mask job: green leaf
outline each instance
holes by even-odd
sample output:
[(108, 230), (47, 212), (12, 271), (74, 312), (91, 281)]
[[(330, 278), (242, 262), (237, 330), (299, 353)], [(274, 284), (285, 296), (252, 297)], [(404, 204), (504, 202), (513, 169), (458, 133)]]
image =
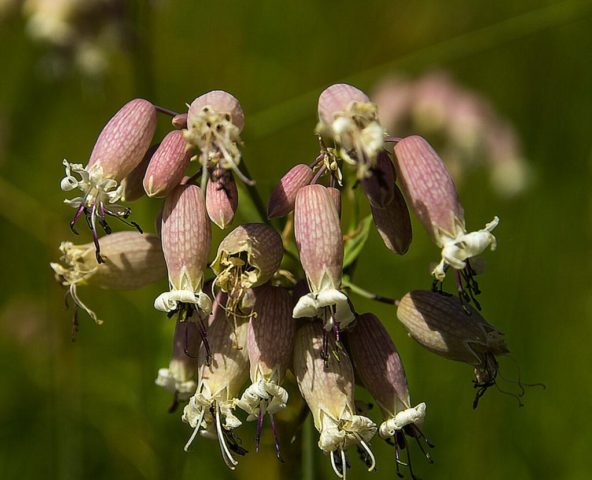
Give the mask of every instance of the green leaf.
[(369, 215), (363, 219), (358, 226), (354, 235), (349, 238), (345, 243), (344, 248), (344, 263), (343, 267), (345, 268), (354, 262), (361, 253), (367, 240), (372, 222), (372, 216)]

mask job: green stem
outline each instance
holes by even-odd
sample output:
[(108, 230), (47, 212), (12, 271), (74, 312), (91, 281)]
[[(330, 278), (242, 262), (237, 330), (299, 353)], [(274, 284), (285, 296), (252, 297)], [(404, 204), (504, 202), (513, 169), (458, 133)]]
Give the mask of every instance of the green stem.
[(400, 301), (389, 297), (382, 296), (368, 291), (354, 284), (345, 276), (342, 280), (342, 284), (344, 287), (349, 289), (353, 292), (361, 296), (378, 302), (387, 304), (392, 305), (398, 305)]
[(313, 431), (312, 418), (308, 417), (303, 425), (302, 448), (302, 480), (314, 480), (315, 478), (314, 460), (315, 446), (315, 442), (313, 436)]
[[(251, 199), (261, 219), (264, 223), (268, 224), (270, 223), (267, 217), (267, 210), (258, 190), (255, 184), (245, 184), (245, 188)], [(242, 158), (241, 164), (241, 168), (244, 173), (248, 178), (252, 179), (252, 176), (251, 176), (245, 161)]]

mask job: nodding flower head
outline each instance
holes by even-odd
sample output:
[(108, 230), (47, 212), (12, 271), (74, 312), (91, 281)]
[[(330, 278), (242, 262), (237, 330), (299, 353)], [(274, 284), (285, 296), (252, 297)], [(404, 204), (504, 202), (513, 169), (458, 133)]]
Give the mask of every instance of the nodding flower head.
[(195, 99), (189, 107), (187, 119), (187, 127), (183, 132), (184, 138), (190, 146), (198, 149), (198, 154), (193, 158), (198, 160), (202, 166), (202, 188), (205, 188), (208, 171), (219, 167), (227, 170), (231, 170), (244, 182), (248, 184), (254, 183), (243, 175), (238, 168), (241, 158), (241, 153), (239, 147), (241, 143), (240, 134), (244, 126), (244, 115), (240, 104), (236, 98), (225, 91), (216, 90), (207, 93)]
[(96, 263), (94, 243), (75, 245), (70, 242), (61, 242), (60, 249), (62, 255), (59, 262), (49, 264), (56, 274), (56, 279), (69, 289), (69, 294), (75, 303), (76, 307), (82, 308), (96, 323), (102, 323), (94, 312), (81, 301), (78, 295), (77, 287), (87, 285), (107, 289), (116, 289), (123, 290), (140, 288), (166, 277), (166, 267), (161, 246), (160, 239), (153, 235), (129, 231), (115, 233), (98, 239), (103, 252), (104, 261), (100, 264)]
[[(362, 383), (379, 405), (384, 417), (384, 421), (379, 428), (379, 433), (381, 437), (393, 443), (395, 448), (397, 472), (399, 476), (399, 449), (405, 449), (407, 445), (405, 435), (415, 438), (420, 448), (431, 464), (431, 458), (419, 441), (423, 439), (428, 446), (432, 446), (419, 428), (425, 416), (426, 404), (421, 403), (412, 408), (409, 394), (407, 381), (403, 365), (397, 350), (390, 336), (378, 318), (370, 313), (359, 315), (354, 328), (347, 334), (347, 342), (356, 374)], [(407, 448), (408, 465), (412, 474), (409, 448)]]
[(408, 293), (400, 300), (397, 311), (397, 317), (416, 341), (425, 348), (443, 357), (473, 365), (475, 374), (474, 385), (478, 389), (474, 404), (474, 408), (487, 388), (495, 384), (498, 368), (496, 356), (509, 353), (502, 333), (484, 319), (472, 306), (465, 304), (456, 297), (436, 292), (416, 290)]
[[(345, 450), (352, 446), (358, 446), (365, 451), (364, 458), (370, 471), (374, 468), (375, 462), (368, 443), (377, 431), (376, 425), (368, 418), (356, 414), (354, 399), (354, 373), (351, 362), (346, 352), (338, 347), (332, 338), (327, 339), (321, 326), (314, 322), (302, 323), (296, 334), (293, 366), (299, 389), (312, 413), (314, 424), (320, 435), (318, 446), (324, 452), (330, 455), (333, 468), (339, 477), (345, 478), (347, 465)], [(326, 362), (322, 357), (325, 339), (329, 341), (330, 348), (338, 352), (338, 359), (332, 355)]]
[(203, 195), (198, 186), (190, 184), (177, 186), (166, 199), (163, 210), (161, 235), (163, 251), (167, 266), (170, 291), (161, 294), (155, 301), (155, 309), (170, 313), (177, 312), (181, 315), (191, 317), (193, 313), (197, 313), (197, 320), (203, 320), (208, 316), (211, 310), (211, 299), (202, 291), (204, 271), (207, 267), (207, 259), (210, 247), (211, 237), (210, 223), (207, 216)]
[(155, 383), (169, 391), (175, 396), (175, 404), (177, 400), (187, 400), (195, 393), (197, 385), (198, 353), (202, 340), (198, 326), (192, 322), (183, 321), (177, 320), (173, 340), (173, 350), (171, 359), (168, 368), (160, 368)]
[(242, 225), (236, 228), (227, 235), (219, 245), (217, 255), (211, 266), (215, 274), (214, 287), (228, 294), (227, 308), (229, 313), (238, 315), (245, 294), (249, 289), (262, 285), (270, 280), (280, 266), (283, 255), (283, 245), (280, 235), (271, 227), (265, 224), (253, 223)]
[(464, 213), (454, 183), (443, 162), (426, 140), (417, 135), (405, 138), (396, 144), (395, 149), (397, 174), (402, 184), (404, 192), (412, 208), (437, 245), (441, 248), (442, 259), (433, 271), (435, 278), (441, 282), (449, 265), (456, 270), (466, 269), (468, 259), (480, 254), (488, 247), (495, 250), (496, 240), (491, 231), (500, 223), (497, 216), (481, 230), (468, 233), (465, 226)]
[(248, 420), (258, 420), (256, 442), (258, 451), (264, 414), (268, 414), (270, 419), (275, 440), (276, 452), (279, 458), (279, 444), (273, 415), (285, 407), (288, 400), (288, 393), (282, 386), (288, 367), (291, 366), (296, 321), (291, 317), (292, 301), (290, 293), (284, 288), (272, 286), (268, 284), (253, 289), (255, 299), (252, 316), (249, 321), (247, 340), (247, 352), (249, 357), (251, 385), (244, 392), (237, 406), (249, 413)]
[(322, 92), (319, 98), (318, 106), (319, 122), (317, 126), (317, 133), (335, 144), (339, 156), (348, 163), (356, 166), (358, 179), (363, 179), (370, 175), (370, 168), (376, 165), (376, 159), (384, 144), (384, 131), (378, 120), (377, 108), (362, 91), (350, 85), (344, 84), (337, 84), (329, 87)]
[(335, 329), (338, 336), (339, 329), (346, 328), (354, 318), (347, 296), (340, 290), (343, 264), (344, 249), (339, 217), (332, 196), (324, 186), (315, 184), (303, 187), (298, 192), (296, 199), (294, 222), (295, 237), (301, 263), (306, 275), (310, 290), (308, 294), (299, 298), (292, 315), (296, 318), (307, 317), (314, 317), (322, 319), (326, 330)]
[(231, 450), (240, 455), (247, 452), (239, 446), (233, 431), (242, 423), (233, 413), (237, 402), (240, 390), (247, 379), (249, 368), (246, 341), (248, 322), (240, 320), (233, 323), (226, 316), (223, 304), (226, 300), (226, 295), (220, 292), (216, 298), (212, 314), (209, 319), (208, 336), (211, 351), (207, 352), (203, 343), (199, 353), (198, 384), (196, 392), (184, 409), (182, 420), (195, 429), (185, 447), (186, 452), (198, 433), (218, 439), (224, 461), (229, 468), (234, 470), (238, 462), (234, 459)]
[(312, 180), (314, 176), (314, 172), (308, 165), (302, 164), (298, 164), (290, 169), (280, 180), (278, 184), (274, 189), (270, 197), (268, 205), (268, 218), (282, 217), (289, 214), (294, 208), (296, 196), (299, 189), (309, 184)]
[(96, 232), (96, 220), (108, 234), (110, 230), (105, 217), (111, 216), (124, 219), (129, 215), (129, 210), (117, 204), (123, 193), (122, 180), (134, 170), (142, 160), (150, 145), (156, 126), (156, 109), (150, 102), (142, 99), (135, 99), (123, 106), (111, 119), (103, 129), (98, 138), (86, 167), (80, 164), (75, 164), (63, 161), (66, 175), (60, 183), (63, 191), (81, 190), (82, 196), (64, 201), (77, 210), (70, 224), (73, 232), (75, 223), (84, 214), (92, 230), (97, 252), (97, 261), (102, 262)]

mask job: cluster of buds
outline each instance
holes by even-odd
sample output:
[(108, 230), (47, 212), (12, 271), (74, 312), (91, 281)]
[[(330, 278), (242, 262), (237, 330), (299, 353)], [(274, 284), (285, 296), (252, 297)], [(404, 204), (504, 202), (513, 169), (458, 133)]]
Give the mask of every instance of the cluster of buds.
[[(359, 89), (342, 83), (325, 89), (319, 100), (320, 155), (309, 165), (297, 164), (280, 181), (269, 199), (267, 216), (277, 222), (291, 214), (281, 234), (269, 223), (244, 223), (231, 230), (219, 244), (211, 260), (212, 223), (223, 229), (232, 223), (239, 203), (234, 176), (254, 186), (238, 168), (244, 115), (237, 100), (227, 92), (213, 91), (199, 97), (181, 115), (138, 98), (126, 104), (108, 123), (99, 137), (86, 167), (65, 162), (67, 174), (61, 185), (64, 190), (81, 189), (84, 195), (68, 202), (77, 209), (71, 227), (83, 213), (92, 231), (93, 242), (79, 247), (63, 242), (61, 263), (51, 263), (59, 281), (68, 288), (73, 300), (98, 322), (96, 315), (79, 299), (76, 286), (88, 284), (106, 288), (137, 288), (168, 276), (168, 288), (154, 300), (155, 309), (175, 318), (172, 356), (168, 368), (159, 369), (156, 383), (174, 394), (172, 410), (185, 401), (182, 418), (193, 430), (186, 451), (198, 434), (218, 441), (225, 464), (234, 471), (238, 463), (236, 456), (247, 454), (238, 435), (243, 411), (246, 421), (256, 421), (256, 448), (259, 452), (264, 419), (269, 418), (279, 460), (282, 423), (275, 418), (291, 402), (289, 382), (295, 382), (319, 433), (318, 444), (341, 479), (347, 476), (349, 448), (355, 447), (369, 471), (377, 464), (370, 444), (376, 434), (395, 447), (397, 475), (404, 464), (414, 479), (408, 440), (414, 439), (430, 463), (431, 458), (424, 445), (432, 446), (421, 431), (427, 404), (412, 405), (402, 360), (386, 328), (373, 313), (358, 314), (349, 292), (359, 293), (398, 306), (397, 316), (418, 343), (437, 354), (474, 365), (478, 400), (495, 381), (498, 368), (496, 357), (507, 352), (502, 334), (481, 317), (475, 297), (479, 292), (470, 258), (497, 244), (491, 231), (497, 224), (497, 217), (482, 230), (468, 233), (456, 189), (440, 158), (422, 137), (389, 138), (379, 122), (377, 109)], [(353, 234), (343, 234), (341, 214), (359, 210), (341, 201), (358, 202), (355, 187), (360, 184), (378, 232), (388, 250), (403, 256), (412, 244), (409, 205), (442, 252), (442, 259), (434, 271), (433, 291), (413, 291), (397, 301), (365, 292), (351, 282), (353, 267), (369, 232), (360, 223)], [(126, 221), (130, 210), (116, 202), (136, 200), (143, 196), (165, 199), (157, 221), (157, 236), (136, 231), (111, 234), (106, 215)], [(383, 415), (380, 425), (355, 406), (355, 379), (373, 396)], [(158, 144), (150, 146), (156, 125), (156, 112), (171, 114), (173, 129)], [(448, 268), (455, 269), (459, 298), (444, 292), (443, 281)], [(200, 167), (193, 176), (185, 176), (194, 159)], [(94, 223), (98, 221), (107, 235), (99, 239)], [(385, 147), (395, 142), (392, 152)]]

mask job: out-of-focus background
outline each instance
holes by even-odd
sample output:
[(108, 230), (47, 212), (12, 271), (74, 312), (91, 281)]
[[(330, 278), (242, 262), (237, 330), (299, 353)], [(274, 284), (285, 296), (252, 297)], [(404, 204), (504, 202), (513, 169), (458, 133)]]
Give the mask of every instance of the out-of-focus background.
[[(590, 451), (592, 421), (590, 236), (592, 223), (590, 211), (592, 96), (592, 2), (576, 1), (339, 1), (259, 2), (0, 0), (0, 324), (0, 479), (149, 479), (244, 478), (273, 474), (277, 467), (269, 453), (247, 455), (233, 475), (224, 467), (216, 443), (199, 438), (187, 454), (182, 449), (190, 431), (177, 414), (166, 413), (172, 397), (153, 383), (158, 368), (167, 365), (173, 324), (152, 308), (153, 298), (166, 287), (164, 282), (136, 293), (79, 290), (106, 321), (100, 328), (82, 314), (77, 342), (70, 342), (70, 314), (63, 306), (63, 290), (54, 280), (48, 263), (57, 259), (60, 240), (90, 241), (86, 231), (76, 239), (67, 226), (72, 214), (59, 187), (63, 160), (85, 163), (101, 127), (124, 102), (139, 95), (179, 112), (195, 97), (211, 89), (227, 89), (239, 98), (246, 114), (245, 157), (265, 199), (278, 178), (293, 164), (313, 161), (319, 148), (313, 133), (318, 93), (331, 83), (349, 81), (373, 95), (393, 136), (419, 132), (435, 144), (455, 175), (470, 228), (477, 229), (499, 214), (498, 251), (486, 255), (487, 270), (481, 279), (483, 314), (505, 334), (513, 356), (501, 361), (500, 389), (518, 392), (517, 380), (546, 383), (547, 389), (527, 388), (522, 409), (514, 398), (492, 388), (474, 411), (471, 367), (443, 360), (421, 349), (406, 336), (392, 308), (354, 297), (358, 311), (374, 310), (393, 333), (405, 364), (414, 401), (429, 404), (424, 429), (436, 445), (433, 465), (426, 464), (415, 450), (415, 468), (422, 479), (589, 478), (592, 467)], [(357, 267), (355, 282), (367, 289), (397, 297), (412, 289), (430, 287), (429, 265), (439, 254), (415, 221), (414, 242), (406, 257), (390, 255), (374, 231)], [(372, 441), (380, 470), (367, 474), (352, 453), (352, 478), (392, 479), (395, 474), (393, 449), (378, 439)], [(133, 207), (136, 221), (150, 227), (160, 202), (140, 201)], [(331, 478), (329, 459), (315, 453), (312, 470), (318, 478)], [(246, 444), (252, 448), (253, 429), (241, 433)], [(168, 130), (168, 118), (159, 119), (159, 136)]]

